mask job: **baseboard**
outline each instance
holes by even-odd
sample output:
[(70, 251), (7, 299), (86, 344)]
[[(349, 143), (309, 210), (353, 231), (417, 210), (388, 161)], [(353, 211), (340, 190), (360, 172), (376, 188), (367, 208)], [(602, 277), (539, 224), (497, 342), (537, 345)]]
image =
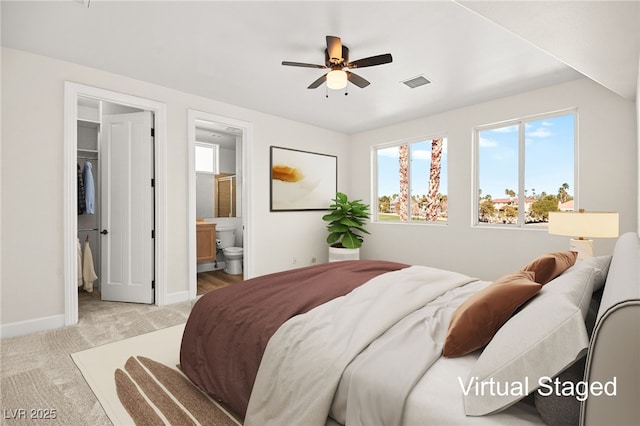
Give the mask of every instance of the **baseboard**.
[(216, 269), (217, 263), (213, 262), (209, 262), (207, 263), (198, 263), (197, 266), (197, 273), (203, 272), (212, 271)]
[(167, 294), (165, 301), (166, 301), (166, 305), (183, 302), (189, 300), (189, 291), (181, 291), (179, 292), (171, 293)]
[(63, 314), (12, 323), (2, 325), (0, 329), (0, 337), (4, 339), (5, 338), (21, 336), (38, 332), (50, 330), (65, 326), (65, 316)]
[(215, 263), (201, 263), (197, 265), (197, 273), (214, 271), (219, 270), (223, 270), (225, 267), (225, 262), (223, 261), (219, 261)]

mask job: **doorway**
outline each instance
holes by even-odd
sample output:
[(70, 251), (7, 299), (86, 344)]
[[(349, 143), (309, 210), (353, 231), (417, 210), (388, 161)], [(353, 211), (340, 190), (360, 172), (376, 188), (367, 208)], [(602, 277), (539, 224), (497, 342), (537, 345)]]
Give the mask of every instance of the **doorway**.
[(83, 267), (78, 269), (78, 285), (83, 292), (92, 293), (96, 300), (144, 303), (153, 303), (153, 242), (154, 222), (153, 199), (153, 113), (147, 111), (91, 98), (80, 97), (78, 104), (78, 127), (77, 132), (78, 162), (77, 166), (78, 174), (78, 244), (82, 247), (77, 260)]
[[(189, 298), (193, 299), (210, 289), (251, 277), (251, 252), (248, 199), (249, 161), (249, 148), (252, 135), (252, 124), (242, 121), (194, 110), (188, 110), (189, 198)], [(229, 260), (224, 251), (230, 252), (229, 247), (242, 253), (241, 260)]]
[[(64, 145), (64, 222), (63, 226), (64, 246), (65, 306), (65, 325), (71, 325), (78, 322), (78, 294), (77, 285), (79, 276), (78, 265), (78, 225), (77, 212), (78, 178), (77, 174), (78, 130), (77, 123), (80, 99), (88, 99), (143, 111), (140, 115), (144, 116), (143, 120), (147, 122), (153, 116), (154, 128), (152, 134), (152, 145), (147, 145), (151, 153), (143, 157), (151, 160), (148, 168), (153, 169), (155, 176), (149, 185), (153, 185), (155, 194), (152, 198), (145, 195), (147, 207), (154, 212), (149, 216), (156, 227), (152, 231), (148, 261), (148, 276), (153, 277), (148, 293), (143, 299), (147, 303), (153, 302), (157, 305), (164, 305), (166, 298), (166, 227), (162, 225), (166, 224), (166, 105), (158, 102), (71, 82), (65, 82), (65, 101), (64, 118), (65, 122)], [(116, 128), (126, 122), (135, 127), (138, 116), (122, 114), (117, 121)], [(101, 166), (103, 171), (109, 168)], [(100, 284), (105, 285), (106, 279)]]

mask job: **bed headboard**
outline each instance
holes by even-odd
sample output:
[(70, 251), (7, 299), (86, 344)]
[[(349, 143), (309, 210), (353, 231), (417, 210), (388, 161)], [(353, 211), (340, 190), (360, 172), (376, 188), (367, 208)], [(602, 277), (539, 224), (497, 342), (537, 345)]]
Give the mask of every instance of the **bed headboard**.
[[(605, 383), (610, 382), (615, 378), (615, 397), (607, 396), (590, 396), (582, 403), (580, 425), (640, 425), (640, 239), (637, 233), (627, 233), (619, 237), (615, 246), (594, 329), (589, 346), (585, 371), (585, 382), (593, 384), (594, 382)], [(609, 391), (613, 390), (614, 386), (609, 386)]]

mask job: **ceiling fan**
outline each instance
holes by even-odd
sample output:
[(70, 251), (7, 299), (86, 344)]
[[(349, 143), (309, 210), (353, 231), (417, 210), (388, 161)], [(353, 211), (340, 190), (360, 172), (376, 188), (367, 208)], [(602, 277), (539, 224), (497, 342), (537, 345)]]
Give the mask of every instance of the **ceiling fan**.
[(290, 66), (324, 69), (329, 69), (330, 71), (323, 75), (308, 86), (308, 89), (315, 89), (321, 85), (326, 81), (328, 88), (335, 89), (342, 89), (347, 87), (347, 80), (361, 88), (368, 86), (371, 82), (348, 70), (380, 65), (392, 62), (392, 55), (388, 53), (369, 57), (349, 62), (349, 48), (343, 45), (339, 37), (331, 36), (326, 36), (325, 65), (320, 65), (296, 62), (283, 61), (281, 65)]

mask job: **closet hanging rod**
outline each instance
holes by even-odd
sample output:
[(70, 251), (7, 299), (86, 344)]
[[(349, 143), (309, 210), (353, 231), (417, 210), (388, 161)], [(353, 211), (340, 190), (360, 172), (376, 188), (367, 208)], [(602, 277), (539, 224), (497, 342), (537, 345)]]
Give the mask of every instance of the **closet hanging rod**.
[(89, 228), (91, 229), (87, 228), (89, 229), (78, 229), (78, 232), (95, 231), (99, 231), (99, 228)]

